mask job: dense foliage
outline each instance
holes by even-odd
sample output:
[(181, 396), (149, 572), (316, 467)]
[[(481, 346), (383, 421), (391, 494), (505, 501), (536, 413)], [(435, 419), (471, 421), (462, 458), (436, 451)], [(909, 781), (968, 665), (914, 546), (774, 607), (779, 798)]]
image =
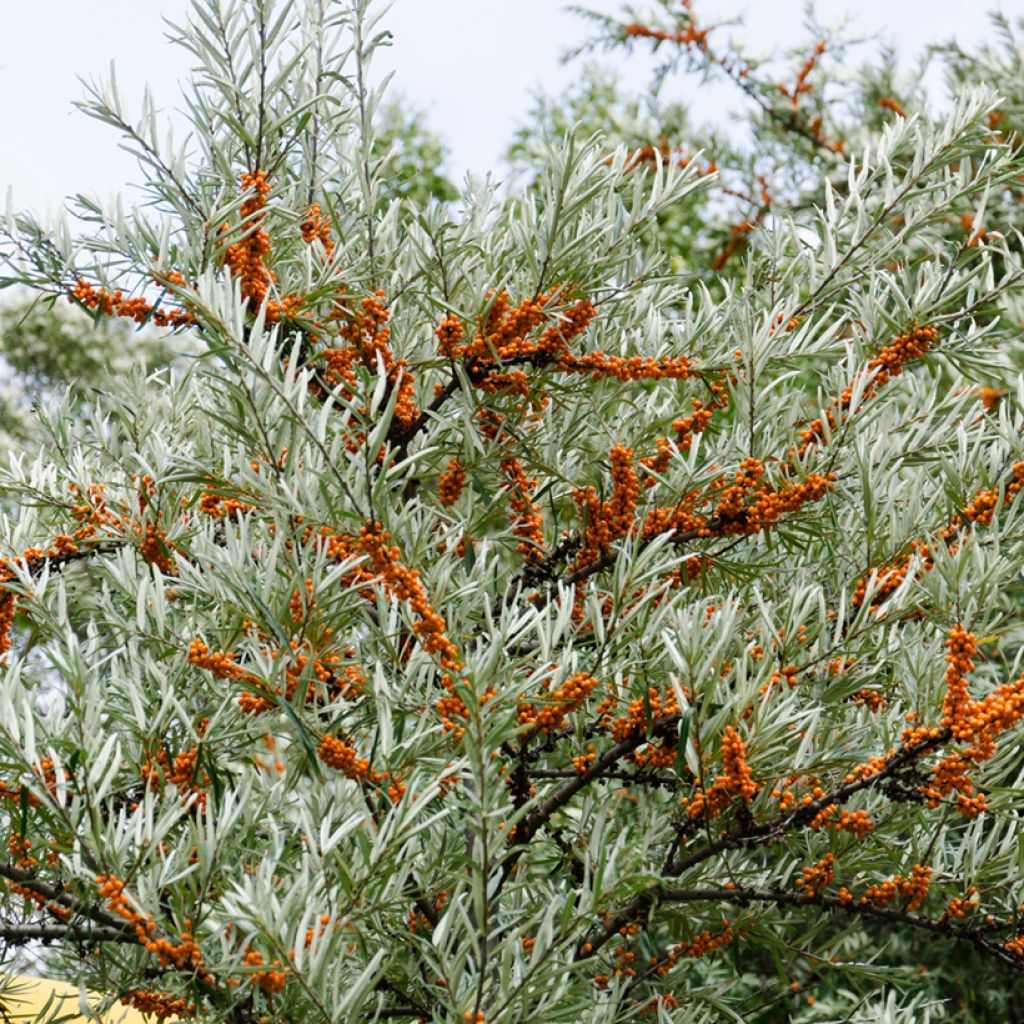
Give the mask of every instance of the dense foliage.
[[(717, 217), (706, 164), (575, 137), (545, 145), (529, 188), (513, 194), (475, 186), (451, 204), (439, 184), (396, 188), (367, 65), (383, 36), (365, 1), (196, 0), (178, 36), (199, 65), (187, 99), (197, 146), (181, 152), (148, 109), (134, 122), (112, 84), (85, 105), (138, 153), (149, 202), (130, 211), (80, 203), (76, 224), (10, 217), (2, 244), (6, 278), (103, 316), (179, 332), (197, 354), (187, 365), (111, 383), (84, 408), (43, 410), (48, 445), (5, 466), (0, 483), (21, 505), (3, 520), (0, 571), (0, 811), (9, 843), (0, 934), (9, 944), (45, 940), (51, 965), (95, 992), (165, 1018), (210, 1021), (620, 1021), (1013, 1019), (1012, 987), (1024, 963), (1019, 720), (1023, 718), (1021, 264), (1017, 193), (1024, 165), (1011, 125), (1024, 79), (1016, 44), (953, 61), (961, 96), (936, 119), (895, 109), (845, 125), (840, 147), (824, 112), (804, 115), (813, 63), (786, 86), (792, 123), (780, 123), (754, 70), (743, 75), (781, 146), (809, 147), (792, 199), (748, 226), (720, 265), (703, 242), (664, 251), (669, 212), (697, 224)], [(622, 39), (656, 41), (723, 68), (688, 6), (670, 25), (626, 21)], [(986, 86), (999, 67), (1007, 104)]]

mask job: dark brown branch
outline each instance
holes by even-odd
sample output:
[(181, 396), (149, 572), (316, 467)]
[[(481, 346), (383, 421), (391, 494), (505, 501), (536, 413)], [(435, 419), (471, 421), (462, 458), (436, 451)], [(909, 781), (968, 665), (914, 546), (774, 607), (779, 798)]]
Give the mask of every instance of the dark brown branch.
[[(666, 786), (674, 786), (678, 784), (678, 778), (670, 776), (645, 774), (638, 772), (615, 771), (605, 773), (601, 776), (601, 780), (613, 780), (633, 783)], [(549, 769), (536, 769), (529, 772), (530, 778), (542, 779), (575, 778), (579, 773), (572, 769), (559, 770)]]
[(502, 865), (502, 885), (506, 881), (529, 842), (553, 815), (570, 801), (573, 796), (592, 782), (602, 777), (624, 756), (650, 740), (672, 735), (678, 729), (679, 715), (670, 715), (658, 720), (649, 732), (635, 732), (607, 750), (582, 773), (576, 774), (527, 814), (524, 821), (517, 825), (515, 834), (509, 842), (509, 853)]
[(421, 410), (417, 418), (396, 437), (398, 444), (398, 452), (404, 457), (410, 442), (428, 423), (432, 415), (436, 414), (444, 404), (460, 387), (459, 379), (453, 376), (425, 409)]
[(32, 873), (9, 863), (0, 861), (0, 877), (31, 890), (50, 902), (75, 911), (103, 929), (109, 930), (120, 934), (124, 933), (124, 923), (115, 916), (98, 907), (79, 904), (68, 890), (60, 886), (35, 878)]
[(101, 926), (119, 931), (123, 931), (123, 922), (116, 917), (97, 907), (80, 906), (75, 903), (71, 893), (60, 886), (37, 879), (31, 873), (4, 862), (0, 862), (0, 876), (32, 890), (45, 899), (71, 909)]
[(661, 902), (727, 902), (742, 905), (750, 903), (766, 903), (793, 907), (820, 906), (832, 911), (904, 925), (970, 943), (1019, 970), (1024, 970), (1024, 962), (996, 941), (987, 937), (977, 928), (954, 920), (935, 919), (893, 908), (820, 894), (812, 896), (802, 892), (792, 892), (745, 887), (738, 887), (730, 889), (702, 889), (670, 888), (665, 891)]
[(9, 943), (18, 944), (30, 941), (65, 941), (73, 943), (102, 942), (118, 942), (132, 944), (137, 942), (136, 935), (125, 929), (87, 924), (35, 923), (0, 923), (0, 938)]
[[(67, 565), (99, 555), (112, 553), (128, 541), (101, 541), (83, 549), (65, 554), (54, 556), (42, 556), (32, 560), (28, 567), (29, 574), (35, 578), (47, 566), (52, 570), (60, 571)], [(9, 560), (15, 563), (25, 563), (24, 559), (16, 557)]]

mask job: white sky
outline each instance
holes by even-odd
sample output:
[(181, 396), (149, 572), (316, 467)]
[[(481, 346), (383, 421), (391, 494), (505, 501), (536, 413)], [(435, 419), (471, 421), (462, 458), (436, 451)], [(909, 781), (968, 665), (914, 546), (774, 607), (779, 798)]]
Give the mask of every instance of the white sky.
[[(0, 53), (0, 138), (0, 198), (12, 185), (15, 207), (43, 211), (74, 191), (108, 196), (137, 177), (132, 159), (118, 149), (114, 134), (73, 109), (70, 102), (83, 94), (76, 77), (102, 74), (115, 60), (122, 89), (131, 100), (148, 80), (160, 105), (176, 106), (179, 80), (188, 74), (187, 54), (163, 41), (162, 15), (180, 21), (188, 0), (0, 0), (5, 46)], [(396, 0), (387, 21), (396, 41), (383, 62), (398, 69), (394, 85), (420, 107), (452, 147), (451, 173), (498, 171), (500, 155), (528, 108), (531, 91), (539, 87), (556, 94), (578, 70), (578, 65), (560, 66), (558, 58), (565, 45), (591, 30), (581, 19), (565, 11), (561, 0)], [(818, 0), (818, 14), (832, 22), (849, 13), (858, 34), (878, 33), (895, 42), (909, 63), (927, 43), (952, 38), (969, 45), (990, 30), (982, 12), (996, 7), (1013, 18), (1024, 16), (1024, 0)], [(746, 12), (741, 37), (763, 49), (802, 41), (803, 0), (697, 0), (697, 12), (707, 22)], [(702, 94), (697, 114), (728, 116), (723, 96)], [(624, 78), (633, 86), (644, 85), (650, 64), (631, 64)], [(577, 0), (581, 5), (614, 14), (622, 10), (619, 0)], [(683, 97), (696, 83), (677, 82), (667, 93)]]

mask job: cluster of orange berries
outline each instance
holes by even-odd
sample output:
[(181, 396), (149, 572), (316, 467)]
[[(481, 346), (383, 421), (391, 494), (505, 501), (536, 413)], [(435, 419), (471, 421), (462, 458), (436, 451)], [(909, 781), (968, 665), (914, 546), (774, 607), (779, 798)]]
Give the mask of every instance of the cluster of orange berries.
[(536, 732), (550, 733), (555, 732), (565, 727), (567, 715), (580, 707), (599, 682), (592, 675), (582, 672), (573, 675), (548, 695), (550, 703), (538, 706), (531, 703), (521, 703), (518, 710), (518, 725), (530, 727), (530, 735)]
[[(311, 641), (302, 641), (293, 638), (289, 643), (290, 659), (285, 668), (286, 685), (271, 689), (256, 676), (235, 663), (234, 652), (211, 652), (202, 641), (195, 640), (190, 643), (189, 663), (208, 671), (217, 679), (234, 679), (254, 688), (257, 692), (246, 691), (239, 696), (238, 703), (243, 712), (250, 714), (266, 713), (277, 707), (276, 696), (291, 701), (308, 667), (312, 667), (312, 678), (307, 685), (305, 699), (307, 704), (316, 704), (321, 695), (320, 686), (330, 698), (340, 696), (353, 700), (366, 685), (360, 665), (348, 664), (339, 676), (342, 653), (334, 652), (316, 651)], [(277, 658), (281, 652), (268, 646), (263, 652), (270, 658)], [(294, 595), (289, 608), (294, 614), (296, 607)], [(323, 637), (329, 641), (331, 632), (328, 628)], [(346, 657), (353, 653), (351, 647), (343, 652)], [(245, 628), (251, 628), (253, 624), (247, 621)]]
[(331, 230), (330, 225), (323, 217), (321, 208), (319, 204), (312, 204), (307, 212), (306, 217), (300, 225), (301, 236), (307, 244), (311, 244), (318, 239), (323, 246), (326, 255), (329, 259), (334, 249), (334, 243), (331, 237)]
[(670, 768), (675, 764), (679, 753), (678, 747), (672, 744), (666, 739), (656, 746), (649, 744), (644, 748), (635, 750), (631, 755), (632, 760), (640, 769), (653, 770), (660, 768)]
[(693, 374), (686, 358), (657, 359), (613, 356), (602, 352), (573, 355), (568, 343), (585, 332), (596, 315), (596, 309), (589, 300), (581, 300), (559, 312), (557, 320), (534, 341), (527, 336), (550, 316), (549, 307), (562, 288), (556, 287), (525, 300), (513, 307), (506, 292), (487, 295), (492, 301), (487, 316), (479, 322), (477, 333), (471, 342), (463, 343), (464, 331), (457, 319), (449, 314), (436, 330), (440, 353), (450, 359), (463, 358), (476, 372), (474, 376), (481, 388), (488, 391), (502, 385), (523, 393), (523, 379), (517, 375), (506, 380), (491, 374), (481, 375), (481, 371), (512, 361), (552, 366), (557, 372), (586, 375), (598, 379), (613, 378), (623, 381), (647, 379), (686, 379)]
[(0, 663), (6, 660), (6, 656), (10, 649), (11, 643), (11, 631), (16, 613), (16, 597), (12, 592), (4, 590), (0, 595)]
[(707, 36), (710, 29), (699, 29), (691, 16), (686, 27), (675, 31), (647, 26), (637, 23), (629, 23), (624, 28), (625, 35), (629, 38), (639, 38), (648, 39), (654, 42), (673, 42), (688, 49), (695, 48), (704, 51), (707, 47)]
[(715, 511), (715, 518), (728, 522), (739, 519), (742, 515), (747, 495), (757, 487), (765, 472), (764, 467), (760, 460), (751, 457), (742, 461), (735, 472), (735, 483), (724, 488)]
[(613, 721), (609, 721), (611, 709), (614, 705), (614, 701), (602, 702), (597, 711), (601, 727), (610, 730), (617, 743), (633, 735), (648, 733), (648, 722), (652, 725), (662, 718), (678, 714), (679, 710), (678, 702), (674, 692), (667, 692), (663, 697), (654, 687), (648, 689), (646, 699), (634, 699), (629, 703), (626, 713)]
[(872, 712), (878, 712), (883, 711), (887, 707), (888, 703), (885, 697), (880, 691), (870, 688), (861, 688), (851, 695), (848, 700), (868, 708)]
[[(999, 501), (999, 493), (994, 489), (981, 489), (976, 493), (959, 514), (951, 518), (950, 522), (939, 534), (950, 545), (959, 533), (968, 523), (974, 525), (989, 525)], [(1010, 477), (1003, 491), (1003, 502), (1009, 504), (1024, 487), (1024, 462), (1017, 462), (1011, 469)]]
[[(8, 882), (8, 889), (13, 896), (21, 896), (27, 907), (34, 905), (41, 909), (45, 909), (59, 920), (66, 922), (73, 916), (73, 910), (54, 901), (49, 901), (41, 894), (27, 885), (14, 882)], [(46, 857), (53, 867), (49, 850)]]
[(644, 487), (654, 487), (658, 483), (654, 474), (662, 475), (666, 472), (673, 456), (672, 443), (666, 438), (658, 438), (655, 443), (656, 447), (656, 455), (640, 458), (639, 463), (647, 472), (644, 477)]
[(464, 336), (464, 330), (459, 319), (449, 313), (434, 331), (438, 341), (438, 350), (441, 355), (453, 359), (462, 354), (459, 344)]
[(876, 357), (869, 361), (868, 367), (878, 371), (873, 382), (873, 387), (878, 388), (885, 385), (894, 377), (900, 375), (906, 363), (920, 358), (936, 345), (938, 338), (937, 330), (932, 326), (915, 327), (906, 334), (898, 337), (882, 349)]
[(188, 799), (195, 793), (195, 804), (200, 810), (206, 806), (206, 787), (210, 783), (205, 771), (198, 770), (198, 761), (199, 747), (195, 746), (176, 755), (172, 764), (166, 749), (161, 743), (157, 750), (142, 763), (141, 774), (149, 789), (157, 789), (162, 777), (169, 783), (175, 786), (183, 799)]
[(249, 514), (254, 510), (255, 506), (236, 498), (226, 497), (209, 492), (203, 492), (200, 497), (199, 506), (200, 512), (212, 518), (235, 518)]
[(624, 382), (644, 380), (685, 380), (694, 375), (690, 361), (683, 356), (658, 359), (647, 357), (619, 357), (600, 352), (594, 352), (578, 356), (565, 355), (555, 362), (555, 368), (562, 372), (585, 375), (597, 379), (614, 379)]
[(167, 532), (152, 522), (145, 523), (144, 535), (138, 549), (140, 553), (147, 563), (159, 569), (164, 575), (171, 576), (178, 574), (172, 553), (175, 549), (167, 538)]
[[(954, 551), (958, 536), (975, 525), (988, 525), (999, 502), (999, 492), (991, 488), (978, 491), (962, 510), (951, 518), (948, 524), (939, 531), (939, 538)], [(894, 561), (891, 565), (879, 572), (875, 603), (870, 608), (875, 612), (882, 602), (904, 582), (912, 557), (919, 557), (921, 572), (930, 571), (934, 566), (934, 560), (930, 546), (922, 541), (913, 541), (908, 553)], [(1003, 491), (1003, 502), (1009, 504), (1024, 487), (1024, 461), (1012, 466), (1011, 475)], [(852, 599), (853, 607), (860, 607), (863, 603), (871, 573), (878, 570), (871, 569), (866, 577), (857, 581)]]
[(406, 919), (407, 931), (411, 934), (416, 934), (420, 929), (429, 930), (430, 926), (430, 920), (426, 915), (418, 912), (414, 909), (409, 912)]
[(370, 773), (368, 759), (359, 757), (354, 747), (333, 736), (325, 735), (318, 748), (318, 754), (325, 764), (341, 772), (350, 779), (360, 780), (367, 778)]
[(249, 301), (253, 310), (262, 306), (274, 274), (264, 265), (271, 249), (269, 236), (261, 226), (265, 216), (266, 198), (271, 189), (265, 171), (258, 170), (253, 172), (244, 172), (241, 177), (241, 189), (248, 194), (241, 204), (240, 213), (247, 233), (240, 241), (228, 247), (224, 254), (224, 263), (240, 281), (242, 299)]
[(114, 876), (98, 875), (96, 881), (100, 896), (104, 898), (110, 911), (123, 919), (134, 929), (137, 942), (158, 959), (163, 966), (171, 966), (179, 970), (192, 970), (203, 984), (214, 985), (214, 979), (204, 964), (201, 951), (190, 931), (192, 924), (189, 919), (184, 922), (186, 931), (181, 932), (179, 943), (173, 943), (166, 939), (156, 937), (157, 926), (151, 916), (133, 910), (124, 891), (124, 882)]
[(724, 403), (724, 399), (719, 394), (719, 400), (711, 405), (707, 406), (699, 399), (693, 399), (692, 403), (694, 411), (692, 415), (674, 420), (671, 425), (676, 434), (676, 444), (680, 451), (684, 453), (690, 451), (693, 441), (693, 435), (704, 432), (709, 424), (715, 409)]
[(305, 937), (305, 944), (306, 948), (310, 948), (317, 937), (325, 936), (330, 925), (333, 931), (337, 931), (340, 926), (339, 922), (335, 921), (331, 926), (331, 918), (329, 914), (324, 914), (320, 916), (317, 926), (308, 928)]
[[(867, 362), (868, 371), (878, 371), (863, 397), (865, 401), (875, 396), (879, 389), (901, 373), (905, 364), (926, 354), (937, 342), (937, 331), (931, 327), (914, 327), (908, 334), (895, 338), (890, 345), (883, 348), (879, 354)], [(809, 448), (824, 437), (824, 424), (820, 418), (812, 421), (806, 429), (800, 432), (802, 445), (796, 452), (801, 459)], [(844, 413), (850, 409), (853, 397), (853, 384), (849, 384), (843, 391), (837, 403), (838, 408)], [(825, 415), (830, 428), (834, 432), (841, 422), (830, 409)]]
[[(284, 989), (286, 982), (286, 973), (282, 970), (270, 970), (262, 971), (256, 970), (251, 977), (251, 983), (269, 995), (278, 994)], [(242, 960), (246, 967), (259, 968), (264, 966), (264, 959), (259, 952), (250, 949), (243, 955)], [(274, 960), (271, 966), (278, 968), (282, 966), (280, 960)]]
[(831, 851), (813, 865), (803, 867), (799, 878), (796, 884), (798, 889), (804, 893), (807, 897), (813, 899), (820, 895), (823, 889), (835, 880), (835, 856)]
[(386, 546), (390, 536), (375, 521), (364, 525), (359, 532), (360, 544), (376, 573), (382, 578), (387, 589), (396, 599), (408, 601), (416, 617), (412, 630), (420, 637), (426, 653), (438, 655), (438, 661), (442, 668), (457, 672), (461, 667), (461, 661), (455, 644), (447, 637), (445, 621), (433, 608), (428, 601), (417, 571), (402, 565), (399, 560), (401, 551), (395, 546)]
[(235, 662), (235, 654), (231, 652), (212, 652), (202, 640), (194, 639), (190, 644), (188, 659), (189, 663), (210, 672), (216, 679), (231, 679), (240, 678), (249, 682), (257, 682), (258, 680)]
[(724, 773), (716, 778), (715, 782), (704, 793), (698, 789), (692, 797), (684, 796), (680, 801), (692, 819), (703, 817), (714, 818), (736, 798), (740, 799), (749, 804), (757, 794), (759, 787), (754, 781), (746, 759), (746, 748), (741, 736), (732, 726), (727, 726), (723, 735), (722, 750)]
[(523, 361), (545, 364), (555, 361), (556, 367), (563, 358), (571, 358), (568, 346), (571, 341), (585, 332), (596, 315), (596, 309), (589, 300), (583, 299), (556, 314), (555, 320), (533, 341), (527, 337), (551, 317), (550, 307), (563, 288), (557, 284), (547, 292), (523, 301), (516, 307), (511, 307), (507, 293), (503, 292), (494, 297), (486, 321), (479, 324), (475, 339), (456, 353), (478, 369), (511, 361)]
[(968, 817), (975, 817), (986, 809), (984, 794), (974, 795), (974, 785), (968, 773), (976, 765), (995, 756), (997, 736), (1013, 727), (1024, 715), (1024, 674), (1013, 683), (1003, 684), (979, 702), (972, 700), (968, 693), (966, 676), (975, 666), (973, 658), (977, 650), (977, 639), (959, 624), (950, 628), (947, 644), (946, 692), (941, 723), (954, 740), (968, 744), (964, 749), (947, 754), (933, 769), (933, 780), (921, 788), (930, 806), (937, 806), (944, 797), (956, 791), (958, 809)]
[[(35, 548), (28, 548), (15, 560), (19, 566), (28, 572), (32, 572), (41, 567), (47, 560), (64, 558), (77, 553), (78, 548), (75, 542), (89, 536), (94, 532), (94, 528), (88, 524), (73, 535), (61, 534), (56, 537), (49, 549)], [(10, 634), (17, 608), (17, 599), (12, 591), (0, 590), (0, 664), (2, 664), (10, 647)], [(9, 559), (0, 557), (0, 587), (16, 577)]]
[(27, 869), (37, 864), (37, 860), (29, 854), (33, 843), (16, 831), (12, 831), (8, 838), (8, 848), (12, 858), (19, 867)]
[[(655, 166), (660, 158), (662, 166), (669, 165), (674, 162), (681, 168), (686, 168), (692, 162), (684, 154), (682, 147), (671, 147), (666, 137), (662, 135), (657, 146), (649, 145), (636, 148), (630, 153), (624, 169), (628, 172), (643, 166)], [(607, 157), (604, 162), (608, 166), (613, 163), (613, 157)], [(716, 168), (711, 164), (711, 170), (703, 173), (713, 173)]]
[(747, 507), (742, 532), (753, 534), (772, 528), (783, 516), (797, 511), (807, 504), (819, 501), (833, 486), (835, 477), (832, 473), (824, 474), (812, 473), (803, 482), (779, 491), (775, 491), (765, 487), (756, 493), (754, 502)]
[(844, 784), (849, 784), (872, 777), (884, 771), (888, 766), (890, 757), (896, 753), (895, 749), (890, 749), (886, 756), (873, 756), (866, 762), (856, 766), (844, 778)]
[(858, 837), (862, 837), (874, 830), (874, 822), (865, 810), (850, 811), (843, 810), (838, 821), (834, 822), (832, 827), (839, 831), (846, 831)]
[(896, 98), (888, 96), (883, 96), (878, 99), (878, 107), (889, 110), (896, 115), (900, 117), (907, 117), (904, 108)]
[[(529, 384), (531, 380), (525, 371), (517, 370), (506, 373), (491, 372), (477, 384), (479, 390), (485, 393), (498, 393), (515, 394), (530, 400), (530, 404), (535, 408), (542, 408), (546, 403), (546, 398), (540, 390), (535, 395), (531, 396)], [(518, 412), (524, 408), (521, 402), (516, 405)], [(441, 386), (437, 384), (435, 391)]]
[(614, 973), (619, 976), (626, 977), (635, 977), (636, 971), (632, 965), (635, 961), (635, 954), (624, 945), (620, 945), (614, 949), (615, 960), (614, 965)]
[(182, 997), (178, 997), (148, 989), (135, 989), (122, 996), (120, 1000), (123, 1005), (134, 1008), (144, 1014), (152, 1016), (159, 1020), (164, 1020), (171, 1017), (192, 1019), (195, 1015), (195, 1004)]
[(956, 897), (951, 900), (942, 916), (942, 921), (953, 919), (962, 919), (969, 913), (977, 909), (979, 902), (977, 898), (977, 888), (973, 885), (968, 888), (968, 897)]
[(646, 1012), (659, 1014), (662, 1008), (669, 1010), (675, 1009), (679, 1007), (678, 999), (671, 993), (665, 993), (651, 999), (646, 1008)]
[(836, 804), (828, 804), (819, 811), (809, 823), (808, 827), (813, 830), (819, 829), (828, 825), (835, 814), (838, 808)]
[(914, 541), (908, 552), (880, 571), (873, 566), (865, 576), (857, 580), (851, 598), (851, 603), (854, 608), (859, 608), (863, 605), (872, 576), (877, 573), (875, 580), (874, 602), (870, 607), (871, 612), (876, 612), (887, 598), (897, 591), (906, 578), (912, 561), (915, 556), (919, 558), (921, 571), (928, 572), (934, 564), (929, 546), (919, 541)]
[(316, 609), (316, 604), (313, 594), (314, 588), (312, 580), (306, 579), (304, 587), (304, 592), (298, 588), (295, 589), (289, 603), (289, 610), (294, 624), (301, 624), (309, 613)]
[[(501, 360), (532, 355), (539, 351), (538, 342), (530, 343), (524, 339), (549, 317), (548, 308), (563, 289), (556, 284), (548, 291), (523, 300), (513, 307), (507, 291), (489, 292), (486, 297), (490, 304), (485, 317), (479, 319), (474, 339), (463, 348), (450, 353), (452, 358), (460, 357), (472, 362), (493, 359), (495, 355)], [(571, 314), (567, 313), (566, 320), (571, 320)]]
[[(391, 330), (388, 324), (390, 312), (385, 302), (385, 292), (379, 290), (372, 295), (364, 296), (357, 310), (339, 307), (339, 313), (331, 315), (344, 317), (345, 321), (339, 332), (341, 338), (348, 342), (347, 347), (326, 349), (319, 354), (326, 367), (324, 377), (331, 386), (343, 386), (345, 397), (352, 399), (358, 382), (352, 366), (358, 358), (367, 369), (375, 373), (382, 364), (391, 388), (397, 388), (394, 417), (396, 423), (407, 429), (418, 419), (419, 411), (415, 397), (415, 378), (404, 359), (395, 360), (390, 344)], [(349, 440), (349, 449), (354, 450), (364, 435), (359, 434)]]
[(458, 458), (454, 458), (449, 461), (446, 471), (441, 476), (439, 482), (439, 499), (442, 506), (451, 506), (457, 502), (462, 492), (465, 483), (466, 475), (465, 467)]
[(698, 959), (706, 956), (710, 953), (731, 943), (735, 937), (734, 929), (727, 921), (722, 919), (723, 930), (719, 932), (704, 930), (696, 936), (688, 943), (684, 943), (674, 947), (669, 956), (667, 964), (660, 965), (657, 973), (664, 973), (673, 966), (676, 960), (685, 958)]
[(743, 739), (732, 726), (726, 726), (722, 741), (722, 751), (724, 774), (720, 780), (731, 794), (749, 803), (758, 792), (758, 786), (753, 780), (751, 771), (746, 760), (746, 749)]
[(832, 488), (835, 479), (833, 474), (811, 473), (800, 483), (777, 490), (766, 482), (761, 482), (765, 472), (763, 464), (755, 458), (748, 458), (741, 463), (735, 474), (734, 483), (723, 487), (721, 496), (715, 510), (713, 523), (706, 523), (702, 520), (687, 524), (697, 530), (699, 536), (753, 534), (772, 528), (784, 515), (797, 511), (806, 504), (818, 501)]
[(819, 57), (825, 52), (826, 44), (824, 40), (819, 40), (812, 53), (798, 72), (795, 83), (791, 90), (783, 84), (778, 85), (780, 93), (790, 99), (793, 107), (797, 106), (801, 95), (811, 91), (813, 87), (808, 78), (815, 66)]
[(83, 279), (79, 279), (68, 297), (70, 302), (77, 301), (87, 308), (98, 310), (102, 315), (129, 318), (140, 324), (149, 321), (160, 327), (180, 327), (193, 326), (196, 322), (194, 314), (184, 310), (167, 310), (155, 307), (140, 297), (129, 299), (124, 298), (121, 289), (111, 293), (104, 289), (95, 287)]
[(613, 536), (620, 537), (625, 535), (630, 529), (634, 521), (639, 493), (639, 486), (633, 467), (633, 451), (621, 444), (613, 446), (610, 452), (611, 472), (613, 491), (611, 499), (607, 505), (610, 532)]
[(501, 460), (499, 467), (505, 481), (503, 487), (509, 494), (509, 517), (511, 521), (513, 535), (520, 539), (517, 550), (521, 557), (528, 562), (537, 561), (542, 557), (544, 549), (543, 519), (539, 510), (531, 498), (531, 493), (537, 485), (537, 480), (526, 476), (518, 459), (512, 457)]
[(904, 877), (898, 874), (880, 883), (870, 886), (864, 893), (859, 902), (864, 905), (888, 906), (898, 895), (905, 900), (905, 909), (910, 912), (916, 911), (923, 903), (929, 892), (932, 869), (915, 863), (912, 868), (910, 877)]
[(442, 553), (446, 550), (450, 550), (451, 557), (456, 558), (466, 558), (467, 550), (473, 547), (475, 542), (468, 534), (463, 533), (455, 544), (450, 547), (446, 545)]
[(950, 628), (946, 644), (947, 651), (946, 690), (943, 706), (942, 726), (951, 730), (956, 739), (967, 739), (975, 731), (967, 719), (971, 703), (968, 693), (967, 675), (975, 669), (973, 658), (977, 651), (976, 638), (961, 625), (957, 624)]
[[(825, 797), (825, 793), (817, 776), (809, 775), (805, 776), (799, 773), (787, 776), (784, 782), (780, 782), (771, 792), (771, 796), (779, 801), (779, 810), (784, 811), (798, 803), (807, 806)], [(801, 781), (802, 778), (810, 788), (798, 799), (791, 786)], [(816, 827), (820, 827), (826, 819), (823, 818)]]
[(592, 486), (573, 490), (572, 495), (581, 520), (586, 526), (575, 568), (589, 564), (608, 550), (613, 542), (627, 535), (633, 526), (640, 489), (639, 483), (633, 467), (633, 451), (618, 443), (610, 451), (611, 473), (613, 488), (610, 500), (602, 502), (598, 499), (596, 490)]
[(798, 685), (799, 667), (794, 664), (789, 664), (773, 672), (767, 683), (760, 688), (758, 696), (762, 696), (785, 681), (787, 688), (792, 689)]
[(442, 678), (441, 682), (446, 691), (446, 695), (442, 697), (436, 702), (435, 709), (446, 733), (453, 733), (455, 741), (461, 739), (465, 732), (465, 728), (460, 722), (469, 718), (469, 710), (462, 699), (455, 691), (456, 682), (451, 675), (445, 674)]

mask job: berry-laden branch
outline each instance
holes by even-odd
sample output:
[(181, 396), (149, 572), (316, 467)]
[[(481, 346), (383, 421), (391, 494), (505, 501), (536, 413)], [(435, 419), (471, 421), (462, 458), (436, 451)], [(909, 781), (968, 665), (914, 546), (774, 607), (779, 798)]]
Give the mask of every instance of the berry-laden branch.
[[(984, 794), (976, 795), (971, 771), (995, 755), (997, 739), (1024, 717), (1024, 676), (999, 687), (979, 701), (968, 697), (966, 676), (975, 666), (976, 639), (959, 624), (950, 628), (947, 644), (946, 694), (940, 726), (905, 728), (900, 746), (849, 771), (840, 785), (803, 801), (777, 817), (761, 821), (739, 816), (740, 827), (666, 865), (665, 880), (645, 889), (616, 912), (607, 915), (603, 927), (585, 938), (577, 947), (577, 958), (591, 957), (624, 928), (651, 915), (676, 890), (666, 879), (680, 876), (730, 850), (779, 844), (797, 830), (818, 828), (857, 793), (869, 789), (895, 800), (915, 799), (935, 808), (950, 793), (957, 792), (956, 808), (969, 819), (987, 810)], [(999, 943), (973, 926), (954, 923), (947, 912), (941, 919), (909, 918), (890, 910), (878, 910), (903, 888), (871, 889), (857, 902), (844, 887), (835, 898), (823, 896), (822, 889), (835, 880), (833, 854), (823, 862), (802, 872), (801, 893), (775, 898), (769, 892), (764, 900), (796, 906), (814, 903), (836, 910), (906, 923), (970, 941), (982, 950), (1018, 968), (1024, 968), (1015, 937)], [(722, 743), (725, 774), (706, 796), (699, 795), (698, 814), (708, 804), (716, 815), (739, 797), (748, 803), (758, 790), (746, 765), (746, 751), (731, 728)], [(954, 743), (960, 744), (931, 767), (932, 782), (914, 782), (925, 766), (925, 757)], [(921, 889), (909, 889), (915, 909), (924, 901), (931, 869), (919, 869), (925, 873)], [(872, 830), (850, 816), (836, 825), (861, 836)], [(1003, 922), (1003, 931), (1013, 931), (1013, 922)], [(736, 892), (765, 892), (736, 887)]]

